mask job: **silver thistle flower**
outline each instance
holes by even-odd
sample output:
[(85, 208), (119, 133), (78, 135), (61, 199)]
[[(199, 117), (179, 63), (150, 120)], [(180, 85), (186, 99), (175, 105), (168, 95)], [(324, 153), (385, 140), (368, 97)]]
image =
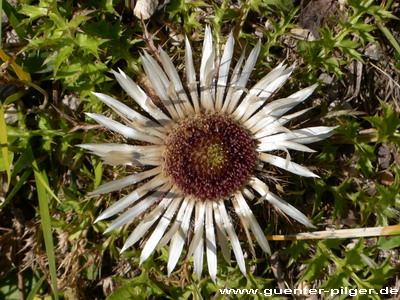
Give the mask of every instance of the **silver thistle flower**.
[[(208, 269), (211, 278), (215, 281), (217, 273), (217, 244), (221, 249), (224, 259), (231, 262), (231, 247), (241, 272), (246, 275), (246, 267), (242, 249), (229, 213), (236, 213), (250, 242), (250, 229), (260, 246), (265, 252), (270, 253), (270, 248), (262, 230), (246, 201), (255, 198), (254, 193), (291, 217), (308, 227), (314, 227), (305, 215), (270, 191), (267, 185), (257, 177), (263, 172), (258, 166), (263, 163), (270, 164), (301, 176), (318, 177), (308, 169), (291, 161), (288, 150), (315, 152), (305, 145), (330, 137), (334, 127), (315, 127), (293, 130), (283, 127), (286, 123), (308, 111), (308, 109), (285, 115), (290, 110), (311, 95), (317, 85), (305, 88), (288, 97), (270, 102), (269, 97), (283, 85), (293, 71), (294, 65), (288, 68), (282, 63), (263, 78), (246, 93), (244, 92), (260, 51), (260, 42), (254, 47), (243, 66), (245, 55), (244, 51), (229, 77), (235, 39), (230, 34), (220, 60), (216, 60), (216, 51), (213, 46), (211, 30), (207, 27), (203, 47), (199, 83), (196, 78), (191, 47), (186, 38), (185, 64), (188, 95), (185, 90), (178, 74), (169, 56), (161, 48), (160, 53), (162, 67), (145, 52), (142, 58), (143, 67), (150, 81), (167, 112), (162, 112), (141, 88), (121, 71), (113, 73), (121, 86), (151, 117), (147, 117), (105, 94), (95, 93), (98, 98), (111, 108), (125, 121), (125, 125), (99, 114), (94, 113), (86, 114), (97, 122), (127, 138), (149, 143), (149, 145), (138, 145), (107, 143), (78, 145), (99, 156), (108, 164), (144, 165), (147, 169), (142, 172), (109, 182), (97, 188), (92, 194), (109, 193), (152, 178), (102, 212), (95, 222), (109, 218), (123, 210), (128, 209), (115, 219), (105, 232), (111, 231), (141, 216), (142, 220), (135, 228), (123, 246), (121, 253), (145, 236), (153, 225), (157, 224), (154, 230), (148, 233), (148, 238), (140, 255), (140, 263), (146, 260), (156, 248), (160, 249), (169, 243), (168, 274), (173, 271), (181, 255), (184, 245), (188, 244), (187, 257), (194, 256), (194, 270), (199, 279), (202, 273), (204, 250), (206, 254)], [(268, 152), (283, 150), (288, 155), (284, 159)], [(188, 234), (191, 229), (194, 234), (189, 241)]]

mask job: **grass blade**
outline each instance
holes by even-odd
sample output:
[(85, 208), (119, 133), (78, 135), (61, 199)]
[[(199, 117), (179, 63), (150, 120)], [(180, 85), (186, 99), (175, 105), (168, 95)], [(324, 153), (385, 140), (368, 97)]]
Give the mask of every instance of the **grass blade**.
[(5, 112), (4, 108), (2, 104), (0, 104), (0, 144), (2, 155), (2, 157), (4, 161), (4, 165), (6, 170), (7, 176), (7, 186), (11, 185), (10, 184), (11, 178), (11, 170), (9, 162), (8, 145), (7, 131), (6, 127), (5, 116)]
[(58, 293), (57, 282), (57, 278), (54, 246), (51, 227), (51, 221), (49, 209), (49, 202), (51, 199), (48, 194), (45, 185), (48, 187), (48, 182), (47, 177), (45, 172), (40, 170), (36, 161), (33, 155), (32, 149), (28, 145), (28, 150), (32, 158), (32, 163), (36, 184), (39, 206), (39, 210), (42, 223), (42, 227), (46, 251), (48, 259), (49, 265), (49, 269), (51, 280), (53, 292), (56, 300), (59, 300)]
[[(12, 102), (18, 100), (25, 92), (24, 90), (23, 93), (19, 92), (16, 93), (6, 98), (4, 104), (0, 104), (0, 144), (2, 156), (7, 175), (7, 179), (8, 187), (10, 184), (12, 175), (11, 172), (11, 167), (9, 161), (10, 159), (8, 150), (8, 146), (7, 125), (5, 119), (5, 110), (4, 106)], [(3, 203), (0, 208), (4, 207), (5, 204)]]
[[(12, 63), (11, 61), (11, 65), (14, 71), (17, 75), (20, 80), (31, 81), (31, 77), (30, 74), (24, 71), (23, 70), (14, 60)], [(9, 61), (11, 58), (11, 57), (7, 55), (1, 47), (0, 48), (0, 58), (5, 62)]]
[[(4, 23), (2, 22), (3, 20), (2, 21), (3, 9), (3, 2), (4, 1), (0, 0), (0, 13), (1, 11), (0, 18), (0, 24)], [(0, 47), (2, 47), (2, 30), (0, 30)]]
[(102, 164), (101, 161), (98, 161), (94, 171), (95, 171), (95, 179), (94, 188), (96, 188), (100, 185), (102, 178), (103, 172), (102, 168)]
[[(38, 182), (40, 182), (44, 189), (54, 198), (60, 203), (62, 203), (61, 202), (57, 196), (54, 193), (51, 189), (48, 184), (48, 182), (46, 174), (43, 175), (43, 174), (39, 172), (40, 173), (35, 173), (35, 177)], [(37, 175), (37, 179), (36, 177)]]
[(35, 298), (43, 282), (46, 278), (45, 274), (44, 276), (42, 276), (29, 293), (26, 299), (27, 300), (32, 300), (37, 299), (39, 298)]
[(395, 49), (400, 55), (400, 46), (396, 39), (387, 27), (384, 26), (382, 22), (377, 22), (377, 25), (381, 31), (386, 37), (389, 41), (391, 45), (395, 48)]
[(277, 235), (267, 236), (267, 240), (294, 240), (325, 239), (334, 239), (353, 238), (370, 237), (383, 236), (400, 235), (400, 225), (394, 225), (392, 226), (377, 227), (359, 228), (349, 229), (320, 231), (312, 232), (308, 232), (290, 235)]
[(5, 200), (0, 206), (0, 210), (8, 204), (11, 200), (17, 193), (24, 184), (26, 184), (26, 181), (30, 176), (32, 172), (32, 170), (31, 169), (27, 169), (20, 178), (16, 185), (15, 185), (11, 191), (7, 196)]

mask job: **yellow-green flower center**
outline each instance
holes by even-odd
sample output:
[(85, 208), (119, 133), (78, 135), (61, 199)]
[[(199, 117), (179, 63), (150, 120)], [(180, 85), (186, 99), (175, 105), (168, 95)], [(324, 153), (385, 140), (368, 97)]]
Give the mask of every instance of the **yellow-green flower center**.
[(197, 160), (200, 165), (204, 168), (215, 170), (221, 169), (224, 165), (226, 161), (227, 157), (224, 150), (222, 143), (211, 143), (208, 145), (204, 145), (204, 147), (196, 147), (194, 150), (193, 156), (197, 156)]

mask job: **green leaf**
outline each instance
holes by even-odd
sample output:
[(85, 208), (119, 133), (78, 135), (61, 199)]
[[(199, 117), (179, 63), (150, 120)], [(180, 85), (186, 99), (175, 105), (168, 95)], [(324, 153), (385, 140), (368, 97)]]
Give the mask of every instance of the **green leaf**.
[(356, 22), (355, 24), (351, 24), (351, 28), (357, 30), (368, 32), (369, 32), (376, 29), (376, 26), (370, 25), (360, 21), (361, 22)]
[(378, 131), (378, 142), (381, 142), (391, 137), (397, 136), (397, 130), (400, 126), (400, 120), (395, 110), (392, 106), (388, 105), (382, 104), (383, 110), (381, 114), (377, 114), (373, 117), (365, 117), (365, 119), (373, 125)]
[(19, 100), (28, 92), (26, 91), (19, 91), (7, 97), (5, 101), (4, 100), (4, 105), (7, 105)]
[(48, 63), (49, 59), (53, 61), (53, 69), (54, 75), (55, 77), (61, 65), (66, 63), (68, 60), (69, 56), (73, 53), (74, 49), (73, 46), (69, 45), (67, 45), (63, 47), (62, 46), (61, 50), (56, 53), (54, 53), (54, 55), (45, 60), (44, 64)]
[(25, 14), (26, 15), (30, 17), (31, 21), (36, 20), (34, 19), (40, 18), (47, 15), (48, 9), (46, 8), (36, 6), (28, 5), (22, 5), (19, 11), (19, 13)]
[(136, 300), (139, 295), (143, 295), (144, 297), (144, 291), (139, 287), (135, 287), (128, 285), (124, 285), (116, 290), (110, 295), (105, 299), (109, 300), (113, 300), (128, 299)]
[(330, 29), (326, 28), (321, 28), (319, 30), (322, 36), (321, 41), (322, 44), (328, 49), (333, 49), (337, 43), (337, 42), (334, 36), (333, 37), (333, 33)]
[(92, 18), (87, 16), (81, 15), (75, 15), (71, 21), (69, 21), (69, 27), (73, 28), (74, 29), (83, 23)]
[(372, 162), (376, 161), (376, 156), (374, 152), (375, 151), (375, 147), (365, 143), (363, 143), (357, 145), (356, 150), (358, 158), (358, 166), (362, 171), (365, 175), (369, 175), (373, 172), (374, 168)]
[(96, 38), (86, 35), (88, 34), (83, 34), (79, 33), (74, 40), (75, 43), (84, 51), (84, 55), (88, 55), (89, 53), (93, 54), (96, 58), (99, 58), (98, 51), (98, 47), (102, 44), (107, 41), (106, 39)]
[(367, 279), (369, 283), (373, 286), (377, 288), (379, 288), (387, 284), (389, 278), (394, 274), (395, 274), (395, 270), (391, 267), (390, 262), (390, 257), (389, 257), (385, 259), (385, 260), (380, 266), (375, 268), (371, 270), (371, 276)]
[(13, 6), (8, 3), (8, 1), (3, 1), (3, 9), (8, 18), (10, 23), (17, 34), (20, 40), (23, 41), (26, 39), (27, 35), (28, 34), (32, 36), (34, 35), (32, 31), (32, 28), (28, 27), (29, 28), (23, 28), (20, 26), (22, 19)]
[(113, 0), (106, 0), (102, 2), (103, 5), (106, 11), (111, 14), (117, 14), (113, 6)]
[(356, 42), (349, 39), (344, 39), (340, 41), (338, 41), (335, 45), (336, 47), (353, 48), (353, 49), (358, 47), (359, 45), (360, 44)]
[(400, 236), (392, 236), (388, 237), (383, 237), (379, 238), (377, 245), (379, 250), (387, 250), (400, 247)]
[[(325, 267), (329, 265), (328, 257), (323, 252), (319, 246), (316, 254), (313, 258), (306, 262), (307, 263), (307, 267), (300, 280), (298, 281), (312, 281), (318, 278)], [(318, 244), (321, 245), (321, 243)]]
[(345, 261), (344, 259), (341, 266), (345, 268), (345, 267), (349, 265), (351, 265), (353, 270), (356, 269), (356, 270), (360, 270), (364, 267), (365, 267), (366, 262), (362, 259), (361, 255), (364, 251), (365, 245), (364, 247), (363, 239), (359, 239), (357, 243), (353, 246), (351, 248), (347, 248)]
[[(67, 21), (57, 13), (51, 12), (49, 14), (48, 12), (48, 17), (53, 21), (59, 31), (65, 31), (69, 28), (68, 25)], [(54, 11), (56, 11), (55, 8)]]
[(365, 64), (365, 62), (360, 53), (354, 49), (346, 49), (345, 53), (347, 53), (352, 57)]
[(388, 11), (384, 8), (380, 6), (373, 6), (374, 13), (373, 11), (372, 15), (373, 14), (377, 17), (379, 17), (389, 19), (400, 20), (397, 16), (393, 15), (392, 13)]

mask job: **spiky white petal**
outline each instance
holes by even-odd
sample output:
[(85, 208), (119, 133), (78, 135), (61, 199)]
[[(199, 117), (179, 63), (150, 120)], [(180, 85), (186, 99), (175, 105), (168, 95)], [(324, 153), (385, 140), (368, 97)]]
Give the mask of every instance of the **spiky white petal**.
[[(294, 66), (290, 67), (286, 69), (285, 66), (279, 66), (268, 74), (257, 84), (250, 91), (249, 96), (244, 99), (241, 104), (238, 108), (236, 114), (236, 118), (246, 123), (249, 119), (251, 115), (259, 109), (272, 94), (284, 84), (291, 74), (294, 69)], [(257, 118), (258, 121), (261, 114), (257, 113), (257, 114), (251, 118)], [(256, 97), (252, 97), (253, 94)]]
[(250, 75), (254, 67), (258, 57), (261, 47), (261, 41), (259, 40), (258, 42), (251, 52), (243, 68), (242, 72), (241, 72), (236, 85), (237, 86), (237, 90), (233, 93), (232, 98), (227, 109), (227, 113), (232, 113), (234, 110), (240, 98), (241, 97), (246, 86)]
[(226, 231), (223, 224), (222, 220), (217, 203), (213, 202), (214, 217), (216, 230), (219, 244), (224, 258), (230, 265), (231, 262), (231, 251), (229, 245)]
[(100, 143), (96, 144), (90, 143), (88, 144), (82, 144), (75, 146), (83, 148), (101, 157), (106, 164), (115, 165), (122, 165), (126, 164), (133, 165), (151, 165), (151, 161), (159, 158), (164, 147), (156, 146), (134, 146), (125, 144), (107, 143)]
[(221, 110), (223, 102), (223, 98), (226, 88), (228, 80), (229, 73), (229, 69), (231, 64), (233, 54), (234, 46), (234, 41), (233, 32), (231, 32), (226, 43), (223, 55), (220, 62), (219, 69), (217, 86), (216, 101), (216, 110)]
[[(253, 116), (249, 117), (255, 110), (256, 107), (253, 104), (253, 109), (251, 108), (247, 110), (243, 118), (247, 127), (251, 128), (260, 122), (263, 122), (264, 129), (270, 122), (265, 122), (265, 117), (268, 121), (270, 120), (277, 121), (281, 125), (286, 123), (286, 118), (291, 116), (283, 117), (282, 118), (283, 114), (290, 110), (310, 96), (317, 86), (318, 85), (313, 85), (297, 92), (286, 98), (276, 100), (268, 104), (255, 114)], [(292, 118), (299, 115), (303, 114), (306, 110), (296, 113)], [(281, 117), (284, 121), (281, 122), (279, 121)], [(263, 103), (259, 102), (260, 106)], [(260, 124), (257, 126), (261, 126)]]
[(142, 152), (146, 153), (150, 151), (156, 151), (158, 154), (161, 150), (162, 149), (158, 146), (137, 146), (125, 144), (111, 143), (88, 143), (86, 144), (80, 144), (76, 145), (76, 146), (90, 151), (95, 154), (99, 156), (103, 156), (107, 155), (111, 152), (115, 151), (120, 152), (132, 153), (137, 152)]
[[(162, 86), (167, 87), (169, 86), (170, 82), (166, 74), (159, 64), (157, 63), (155, 59), (146, 52), (144, 52), (144, 56), (145, 60), (143, 63), (149, 63), (151, 66), (151, 70), (156, 72), (156, 74), (152, 73), (147, 73), (147, 71), (145, 70), (148, 76), (152, 76), (156, 75), (161, 81), (162, 82)], [(143, 60), (143, 55), (142, 58)]]
[(261, 247), (266, 253), (271, 254), (271, 251), (267, 240), (265, 237), (264, 233), (247, 203), (243, 197), (242, 193), (240, 192), (239, 192), (235, 194), (236, 201), (237, 200), (239, 205), (242, 209), (245, 216), (258, 243)]
[[(142, 64), (148, 79), (151, 83), (159, 98), (166, 108), (171, 116), (174, 120), (178, 120), (184, 117), (183, 113), (180, 106), (174, 104), (171, 100), (168, 94), (169, 80), (168, 80), (167, 84), (163, 81), (162, 76), (165, 76), (164, 72), (157, 64), (152, 62), (153, 59), (149, 56), (142, 56)], [(155, 67), (156, 65), (160, 70)]]
[[(105, 233), (109, 232), (119, 227), (124, 225), (129, 222), (133, 220), (144, 212), (160, 198), (160, 196), (158, 192), (151, 195), (150, 195), (131, 208), (126, 211), (113, 221), (110, 225), (106, 230)], [(160, 189), (168, 191), (168, 187), (169, 186), (165, 185)]]
[(193, 254), (194, 260), (194, 270), (199, 280), (201, 276), (203, 265), (204, 242), (203, 237), (204, 228), (205, 206), (204, 202), (201, 201), (196, 203), (195, 215), (194, 234), (193, 238), (190, 245), (188, 252), (188, 258)]
[(166, 136), (164, 132), (164, 128), (157, 123), (145, 117), (141, 114), (128, 107), (128, 106), (105, 94), (91, 92), (104, 103), (111, 108), (121, 116), (125, 117), (129, 119), (131, 124), (135, 126), (136, 129), (142, 132), (157, 136), (161, 138), (165, 138)]
[[(139, 199), (151, 191), (160, 186), (164, 184), (168, 181), (163, 175), (160, 174), (148, 182), (141, 186), (131, 193), (124, 197), (119, 200), (109, 207), (103, 212), (100, 215), (95, 221), (95, 223), (101, 220), (106, 219), (112, 216), (131, 205)], [(159, 191), (160, 197), (163, 195), (164, 191)]]
[(259, 142), (264, 143), (277, 142), (286, 141), (290, 141), (302, 144), (307, 144), (319, 141), (324, 139), (332, 135), (333, 135), (333, 130), (338, 127), (329, 127), (321, 126), (319, 127), (311, 127), (302, 129), (294, 130), (287, 132), (261, 138), (259, 138)]
[(214, 102), (213, 96), (211, 92), (211, 83), (214, 76), (214, 71), (215, 63), (214, 65), (215, 57), (215, 50), (213, 46), (212, 34), (209, 26), (206, 26), (205, 35), (203, 45), (203, 49), (201, 62), (200, 69), (200, 99), (202, 108), (208, 111), (215, 111)]
[(157, 167), (140, 173), (138, 173), (121, 178), (110, 182), (108, 182), (100, 186), (90, 193), (89, 194), (89, 195), (109, 193), (110, 192), (116, 191), (121, 189), (139, 182), (143, 180), (156, 175), (160, 173), (161, 169), (160, 167)]
[(205, 71), (208, 62), (212, 56), (213, 48), (212, 34), (211, 30), (209, 26), (206, 26), (204, 39), (202, 55), (200, 69), (200, 85), (204, 85), (205, 79), (207, 74)]
[(214, 228), (213, 209), (213, 205), (211, 201), (206, 202), (206, 222), (205, 226), (206, 236), (206, 248), (207, 260), (208, 270), (211, 278), (214, 282), (216, 281), (217, 267), (217, 248), (216, 244)]
[(272, 136), (283, 132), (290, 132), (290, 130), (283, 126), (279, 123), (279, 119), (277, 119), (274, 117), (266, 117), (261, 120), (253, 127), (249, 130), (254, 134), (255, 139), (259, 140), (264, 137), (268, 136)]
[(177, 96), (178, 96), (176, 100), (176, 105), (180, 106), (185, 116), (193, 113), (194, 111), (193, 107), (190, 102), (185, 90), (184, 89), (181, 81), (177, 71), (172, 62), (170, 58), (165, 51), (159, 48), (161, 58), (164, 69), (168, 75), (170, 79)]
[(193, 254), (194, 267), (194, 271), (197, 276), (198, 280), (202, 279), (201, 278), (203, 268), (204, 252), (204, 238), (200, 238), (198, 242)]
[(245, 51), (243, 51), (237, 63), (236, 64), (229, 82), (229, 87), (226, 95), (224, 101), (221, 111), (222, 113), (226, 113), (226, 112), (228, 108), (231, 104), (232, 96), (233, 93), (238, 89), (237, 84), (239, 77), (240, 73), (240, 69), (243, 63), (245, 55)]
[(284, 141), (280, 142), (274, 142), (262, 143), (258, 145), (258, 150), (264, 152), (268, 152), (278, 150), (282, 150), (283, 148), (288, 149), (290, 149), (298, 151), (309, 152), (311, 153), (316, 151), (304, 145), (289, 141)]
[(148, 240), (145, 245), (145, 246), (142, 251), (140, 258), (140, 264), (148, 258), (152, 253), (153, 252), (164, 233), (168, 226), (178, 207), (182, 200), (182, 198), (177, 198), (175, 199), (174, 199), (169, 207), (162, 217), (157, 226), (154, 230), (153, 233)]
[(121, 86), (140, 106), (161, 124), (165, 126), (165, 125), (169, 124), (171, 119), (157, 107), (141, 88), (121, 70), (119, 70), (120, 74), (112, 70), (112, 72)]
[(239, 268), (244, 275), (246, 275), (246, 269), (245, 262), (242, 250), (237, 236), (233, 227), (232, 222), (227, 213), (227, 212), (224, 204), (222, 200), (218, 201), (218, 206), (224, 227), (230, 238), (232, 247), (236, 258), (237, 263), (239, 267)]
[(200, 106), (198, 96), (197, 86), (196, 79), (196, 75), (194, 67), (192, 52), (190, 44), (188, 39), (186, 36), (185, 41), (185, 45), (186, 49), (185, 54), (185, 67), (187, 80), (187, 84), (190, 92), (191, 99), (192, 99), (195, 112), (198, 113), (200, 112)]
[(203, 83), (200, 85), (201, 95), (201, 102), (204, 109), (209, 112), (215, 112), (215, 103), (213, 85), (214, 76), (215, 70), (214, 68), (215, 66), (214, 62), (215, 58), (215, 51), (213, 50), (204, 68), (205, 76)]
[(248, 245), (251, 253), (254, 258), (255, 256), (255, 251), (253, 241), (250, 232), (249, 223), (247, 218), (241, 207), (239, 205), (236, 198), (234, 196), (231, 201), (232, 201), (233, 206), (236, 213), (239, 217), (242, 229), (244, 230), (247, 240)]
[(259, 159), (265, 162), (286, 170), (293, 173), (301, 176), (310, 177), (314, 177), (319, 178), (319, 176), (310, 171), (306, 168), (298, 164), (274, 155), (264, 153), (260, 153)]
[(173, 192), (167, 193), (159, 204), (143, 219), (130, 235), (123, 246), (120, 252), (123, 252), (137, 242), (159, 218), (166, 208), (169, 205), (173, 198)]
[(173, 224), (168, 231), (168, 232), (165, 233), (160, 241), (157, 246), (157, 250), (161, 249), (163, 247), (170, 241), (174, 234), (178, 231), (181, 226), (186, 209), (186, 208), (189, 203), (190, 202), (185, 199), (184, 199), (180, 207), (174, 222), (173, 223)]
[(168, 261), (167, 265), (168, 275), (170, 275), (177, 263), (182, 252), (182, 251), (188, 231), (193, 209), (194, 208), (195, 200), (193, 199), (187, 199), (183, 200), (189, 202), (187, 206), (183, 220), (181, 225), (179, 229), (175, 234), (171, 240), (169, 255)]
[(262, 196), (262, 198), (268, 201), (274, 206), (281, 210), (286, 214), (301, 223), (308, 227), (315, 228), (315, 227), (306, 216), (294, 207), (274, 194), (270, 192), (268, 187), (265, 183), (258, 179), (259, 178), (254, 177), (250, 183), (253, 188)]
[(333, 130), (337, 128), (338, 127), (329, 127), (322, 126), (318, 127), (311, 127), (300, 129), (295, 130), (291, 131), (296, 135), (296, 138), (292, 141), (303, 144), (307, 144), (317, 142), (325, 139), (333, 135)]
[(162, 144), (163, 140), (158, 137), (147, 134), (142, 133), (130, 127), (124, 125), (118, 122), (104, 116), (100, 114), (94, 113), (85, 113), (90, 117), (100, 124), (106, 127), (111, 130), (119, 133), (126, 137), (138, 140), (156, 144)]
[(310, 86), (299, 91), (293, 94), (287, 98), (281, 99), (276, 100), (266, 105), (263, 109), (263, 113), (276, 117), (279, 117), (297, 105), (302, 102), (311, 95), (318, 85), (314, 84), (315, 85)]

